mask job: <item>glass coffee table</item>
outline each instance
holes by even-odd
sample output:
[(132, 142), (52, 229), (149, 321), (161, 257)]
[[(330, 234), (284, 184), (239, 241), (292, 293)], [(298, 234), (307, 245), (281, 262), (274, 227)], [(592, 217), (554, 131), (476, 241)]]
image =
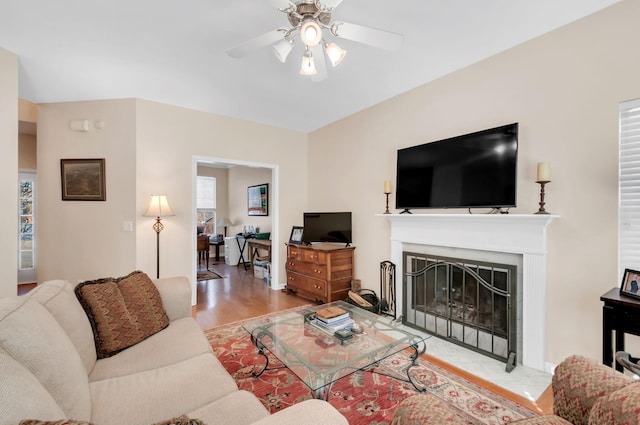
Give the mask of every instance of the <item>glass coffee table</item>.
[[(380, 316), (342, 301), (311, 307), (293, 312), (289, 311), (267, 317), (245, 322), (242, 326), (251, 336), (251, 340), (265, 360), (264, 369), (253, 373), (256, 378), (265, 371), (278, 368), (269, 368), (269, 358), (264, 350), (272, 354), (287, 368), (309, 387), (315, 398), (328, 398), (332, 384), (338, 380), (359, 370), (370, 370), (377, 373), (383, 373), (371, 370), (384, 359), (406, 349), (411, 362), (406, 371), (406, 377), (387, 375), (410, 383), (420, 392), (425, 392), (411, 378), (410, 369), (417, 364), (418, 357), (425, 352), (427, 336), (415, 335), (402, 328), (389, 317)], [(315, 313), (327, 307), (338, 307), (347, 312), (355, 324), (355, 329), (344, 340), (336, 336), (330, 331), (316, 324)]]

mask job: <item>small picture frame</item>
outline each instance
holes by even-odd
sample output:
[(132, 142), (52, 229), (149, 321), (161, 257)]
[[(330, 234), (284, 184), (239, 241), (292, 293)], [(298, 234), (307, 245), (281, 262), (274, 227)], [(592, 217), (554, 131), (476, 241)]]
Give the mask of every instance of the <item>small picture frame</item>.
[(105, 176), (105, 159), (60, 159), (62, 199), (64, 201), (106, 201)]
[(292, 229), (289, 241), (289, 243), (298, 244), (302, 243), (303, 233), (303, 227), (299, 226), (293, 226)]
[(640, 271), (633, 270), (627, 268), (624, 273), (620, 288), (620, 295), (632, 297), (640, 299)]

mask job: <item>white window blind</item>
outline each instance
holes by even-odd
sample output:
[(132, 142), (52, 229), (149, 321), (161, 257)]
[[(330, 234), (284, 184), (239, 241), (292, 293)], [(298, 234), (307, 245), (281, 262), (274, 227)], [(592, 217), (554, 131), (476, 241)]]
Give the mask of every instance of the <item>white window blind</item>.
[(215, 177), (203, 176), (197, 176), (197, 209), (216, 209), (216, 181)]
[(619, 271), (621, 276), (625, 268), (640, 270), (640, 98), (632, 101), (620, 103), (619, 144)]

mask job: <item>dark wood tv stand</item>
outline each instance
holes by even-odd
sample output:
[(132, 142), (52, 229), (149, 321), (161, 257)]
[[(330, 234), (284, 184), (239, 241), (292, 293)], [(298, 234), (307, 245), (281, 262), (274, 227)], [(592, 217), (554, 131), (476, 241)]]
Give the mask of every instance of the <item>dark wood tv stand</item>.
[(353, 277), (355, 247), (342, 244), (325, 243), (308, 245), (304, 246), (290, 243), (287, 247), (287, 259), (286, 266), (287, 282), (286, 289), (287, 293), (294, 293), (299, 296), (319, 302), (325, 303), (347, 299)]

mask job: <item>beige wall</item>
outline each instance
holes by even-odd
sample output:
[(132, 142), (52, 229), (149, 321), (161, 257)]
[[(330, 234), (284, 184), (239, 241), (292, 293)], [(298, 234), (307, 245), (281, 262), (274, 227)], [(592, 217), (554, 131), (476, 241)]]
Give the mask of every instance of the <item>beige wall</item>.
[[(288, 240), (290, 228), (304, 209), (306, 202), (307, 173), (305, 165), (307, 156), (306, 134), (142, 100), (138, 100), (136, 111), (137, 135), (137, 192), (136, 199), (138, 215), (137, 252), (137, 267), (142, 270), (155, 270), (155, 235), (151, 229), (152, 219), (141, 216), (150, 193), (166, 193), (175, 215), (164, 220), (165, 228), (161, 235), (161, 276), (183, 275), (188, 276), (195, 282), (195, 234), (193, 188), (192, 182), (196, 174), (195, 162), (197, 158), (210, 158), (224, 162), (249, 162), (264, 166), (273, 166), (278, 179), (273, 181), (279, 192), (271, 204), (277, 204), (277, 215), (271, 216), (273, 229), (281, 241)], [(275, 262), (279, 265), (279, 281), (284, 282), (284, 260)], [(273, 255), (284, 259), (284, 244), (279, 244)]]
[[(229, 169), (229, 218), (235, 225), (228, 228), (228, 235), (232, 235), (243, 231), (243, 226), (253, 225), (255, 227), (259, 227), (261, 232), (271, 232), (272, 228), (272, 193), (273, 187), (272, 182), (271, 169), (235, 166)], [(269, 207), (269, 216), (249, 216), (247, 211), (248, 203), (248, 195), (247, 191), (248, 187), (264, 183), (268, 183)]]
[[(53, 279), (65, 279), (72, 282), (110, 276), (119, 276), (133, 271), (136, 266), (136, 227), (133, 232), (123, 231), (123, 221), (135, 223), (138, 215), (136, 193), (136, 143), (135, 100), (114, 100), (61, 103), (40, 105), (38, 121), (38, 212), (39, 225), (37, 229), (38, 245), (38, 282)], [(61, 201), (60, 161), (64, 158), (105, 158), (106, 201)], [(104, 129), (98, 130), (91, 126), (90, 132), (75, 132), (68, 127), (71, 119), (104, 120)]]
[[(150, 193), (165, 193), (176, 216), (163, 219), (165, 227), (160, 236), (160, 276), (186, 275), (193, 278), (195, 274), (195, 249), (194, 181), (196, 173), (194, 158), (210, 158), (249, 161), (275, 167), (280, 178), (280, 199), (286, 200), (279, 208), (279, 222), (272, 224), (272, 229), (279, 229), (281, 240), (286, 240), (291, 224), (297, 221), (307, 199), (300, 195), (306, 186), (306, 171), (303, 166), (306, 156), (306, 135), (299, 133), (142, 100), (117, 100), (61, 103), (41, 105), (39, 111), (38, 166), (39, 200), (39, 257), (38, 280), (65, 279), (72, 281), (125, 274), (135, 269), (143, 270), (154, 276), (156, 267), (156, 242), (152, 218), (142, 216)], [(59, 158), (106, 158), (107, 202), (61, 202)], [(69, 131), (69, 119), (104, 120), (106, 128), (85, 133)], [(133, 232), (122, 231), (124, 221), (133, 221)], [(284, 259), (284, 244), (277, 255)], [(284, 281), (284, 269), (279, 275)]]
[(18, 112), (19, 120), (30, 123), (37, 123), (37, 113), (38, 105), (21, 98), (18, 101)]
[(17, 270), (18, 260), (17, 255), (18, 227), (18, 192), (17, 188), (18, 180), (18, 61), (16, 55), (0, 47), (0, 187), (0, 198), (5, 205), (16, 206), (4, 215), (7, 219), (0, 221), (0, 297), (17, 295)]
[(37, 170), (37, 145), (36, 141), (37, 139), (35, 135), (21, 133), (17, 136), (19, 136), (19, 155), (18, 166), (20, 170)]
[(570, 353), (582, 353), (599, 359), (601, 355), (601, 294), (618, 285), (617, 244), (618, 102), (640, 97), (640, 56), (634, 53), (635, 40), (640, 39), (640, 1), (625, 1), (606, 10), (404, 94), (311, 134), (309, 138), (309, 192), (309, 210), (353, 210), (356, 272), (364, 287), (379, 290), (379, 263), (390, 256), (389, 225), (384, 218), (373, 216), (384, 211), (383, 180), (390, 179), (395, 183), (396, 149), (514, 122), (520, 122), (517, 208), (510, 212), (524, 214), (537, 211), (539, 185), (535, 183), (537, 161), (551, 162), (551, 182), (547, 187), (547, 210), (560, 216), (548, 229), (547, 307), (546, 325), (547, 333), (546, 360), (555, 364)]
[(37, 138), (35, 134), (28, 133), (22, 133), (22, 123), (37, 129), (37, 113), (38, 105), (23, 99), (18, 99), (18, 118), (20, 122), (19, 127), (18, 166), (20, 170), (37, 170)]

